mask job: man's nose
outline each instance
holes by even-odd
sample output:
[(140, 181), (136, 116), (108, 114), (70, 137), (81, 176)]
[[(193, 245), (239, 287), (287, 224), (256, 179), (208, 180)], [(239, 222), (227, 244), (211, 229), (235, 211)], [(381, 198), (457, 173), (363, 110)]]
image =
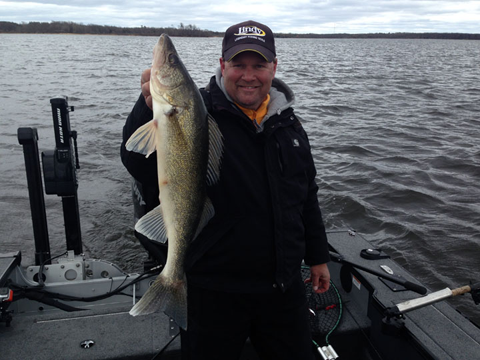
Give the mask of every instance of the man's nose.
[(247, 66), (244, 70), (244, 71), (242, 75), (242, 79), (246, 81), (251, 81), (255, 80), (256, 76), (255, 71), (252, 67)]

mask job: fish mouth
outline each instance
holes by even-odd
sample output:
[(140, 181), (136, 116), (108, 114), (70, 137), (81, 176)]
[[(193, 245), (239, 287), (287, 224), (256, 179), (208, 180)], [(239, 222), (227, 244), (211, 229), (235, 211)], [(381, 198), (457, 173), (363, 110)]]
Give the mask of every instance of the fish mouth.
[(167, 34), (163, 33), (160, 37), (157, 43), (162, 47), (168, 46), (172, 47), (173, 45), (173, 44), (170, 38)]

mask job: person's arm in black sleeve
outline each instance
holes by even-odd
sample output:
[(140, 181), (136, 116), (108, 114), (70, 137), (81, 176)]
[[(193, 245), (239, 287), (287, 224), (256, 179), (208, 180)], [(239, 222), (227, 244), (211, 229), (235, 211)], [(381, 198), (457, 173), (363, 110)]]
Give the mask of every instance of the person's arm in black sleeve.
[(317, 196), (318, 187), (315, 182), (315, 178), (313, 177), (309, 191), (308, 199), (303, 211), (306, 235), (306, 250), (305, 261), (307, 265), (314, 265), (326, 263), (330, 260), (328, 244), (325, 228)]
[(324, 224), (317, 196), (318, 186), (316, 183), (316, 170), (312, 154), (310, 154), (307, 174), (309, 181), (309, 186), (307, 200), (304, 205), (303, 214), (305, 230), (306, 250), (304, 259), (306, 264), (310, 266), (310, 277), (306, 281), (312, 283), (313, 291), (317, 293), (325, 292), (329, 289), (330, 281), (330, 275), (327, 263), (330, 259), (328, 243)]
[(306, 264), (310, 266), (327, 263), (330, 259), (328, 243), (324, 224), (321, 211), (318, 200), (317, 194), (319, 189), (316, 180), (317, 173), (308, 137), (302, 126), (301, 129), (301, 133), (308, 143), (309, 152), (308, 156), (305, 160), (307, 164), (306, 170), (306, 174), (308, 182), (308, 192), (306, 201), (303, 208), (303, 219), (305, 230), (305, 238), (306, 246), (305, 257), (304, 259)]
[(129, 115), (123, 128), (123, 139), (120, 151), (122, 162), (130, 174), (141, 183), (146, 186), (156, 186), (158, 183), (157, 172), (156, 153), (151, 154), (147, 159), (144, 155), (126, 150), (125, 145), (130, 137), (138, 128), (152, 120), (153, 116), (153, 112), (146, 104), (144, 96), (141, 94)]

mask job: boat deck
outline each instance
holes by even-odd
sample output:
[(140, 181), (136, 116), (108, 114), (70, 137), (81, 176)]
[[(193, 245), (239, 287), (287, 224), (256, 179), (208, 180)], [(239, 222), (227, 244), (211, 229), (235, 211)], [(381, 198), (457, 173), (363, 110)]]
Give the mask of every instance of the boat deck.
[[(385, 309), (401, 302), (419, 297), (416, 293), (382, 280), (377, 276), (333, 261), (329, 266), (332, 276), (342, 298), (343, 316), (336, 330), (330, 337), (330, 341), (341, 359), (370, 360), (376, 359), (401, 360), (409, 359), (470, 360), (480, 358), (480, 329), (446, 303), (441, 302), (409, 312), (405, 315), (404, 325), (397, 335), (387, 334), (382, 324)], [(172, 328), (169, 318), (163, 314), (135, 317), (128, 315), (132, 305), (132, 298), (125, 296), (123, 300), (100, 307), (86, 306), (87, 310), (74, 312), (50, 311), (45, 305), (37, 303), (38, 309), (27, 314), (14, 314), (10, 327), (0, 322), (0, 358), (12, 360), (23, 359), (49, 360), (56, 357), (63, 359), (151, 359), (162, 350), (178, 331), (176, 327)], [(372, 269), (381, 270), (380, 265), (387, 265), (396, 274), (416, 284), (415, 278), (390, 259), (368, 260), (360, 256), (361, 250), (370, 248), (371, 244), (357, 234), (347, 231), (334, 231), (327, 234), (333, 251), (350, 261)], [(160, 359), (180, 359), (180, 341), (178, 336), (168, 346)], [(258, 360), (251, 346), (247, 343), (241, 360)], [(80, 345), (90, 340), (95, 343), (86, 349)], [(0, 258), (5, 263), (9, 263), (8, 257)], [(348, 281), (349, 277), (352, 281), (349, 290)], [(317, 339), (321, 346), (323, 339)]]
[[(480, 358), (480, 329), (444, 301), (411, 311), (405, 314), (404, 328), (396, 335), (390, 335), (386, 333), (389, 329), (382, 325), (385, 309), (405, 301), (421, 297), (415, 292), (403, 289), (403, 287), (383, 280), (376, 276), (361, 270), (352, 269), (353, 285), (350, 292), (345, 291), (343, 286), (338, 286), (344, 302), (346, 302), (346, 311), (352, 319), (367, 331), (368, 337), (367, 342), (372, 353), (371, 357), (377, 356), (381, 359), (395, 360), (418, 359), (463, 360)], [(371, 244), (357, 234), (347, 231), (328, 232), (329, 242), (335, 252), (339, 253), (346, 259), (362, 266), (381, 271), (380, 265), (386, 265), (397, 275), (408, 281), (419, 284), (416, 279), (391, 259), (368, 260), (360, 256), (362, 250), (370, 248)], [(343, 265), (335, 263), (329, 265), (334, 283), (341, 284), (340, 273)], [(349, 326), (340, 327), (337, 335), (340, 341), (345, 331), (349, 331)], [(343, 340), (337, 351), (340, 355), (343, 348), (349, 348)], [(369, 326), (364, 326), (366, 320), (370, 322)]]

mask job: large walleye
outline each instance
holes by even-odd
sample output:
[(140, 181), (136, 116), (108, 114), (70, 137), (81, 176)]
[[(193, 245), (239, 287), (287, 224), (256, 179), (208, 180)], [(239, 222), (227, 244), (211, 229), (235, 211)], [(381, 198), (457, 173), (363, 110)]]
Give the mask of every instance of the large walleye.
[(153, 102), (153, 119), (138, 129), (126, 143), (127, 150), (149, 155), (157, 151), (158, 180), (160, 195), (160, 205), (148, 213), (137, 222), (135, 230), (153, 240), (164, 242), (168, 239), (167, 261), (163, 270), (137, 304), (131, 309), (130, 314), (136, 316), (162, 311), (174, 319), (179, 326), (186, 329), (187, 325), (187, 302), (186, 281), (183, 264), (188, 245), (192, 242), (214, 214), (213, 206), (206, 194), (206, 186), (214, 183), (219, 179), (221, 153), (223, 148), (222, 137), (216, 123), (208, 114), (199, 91), (185, 68), (176, 51), (170, 38), (164, 33), (159, 39), (154, 49), (150, 86)]

